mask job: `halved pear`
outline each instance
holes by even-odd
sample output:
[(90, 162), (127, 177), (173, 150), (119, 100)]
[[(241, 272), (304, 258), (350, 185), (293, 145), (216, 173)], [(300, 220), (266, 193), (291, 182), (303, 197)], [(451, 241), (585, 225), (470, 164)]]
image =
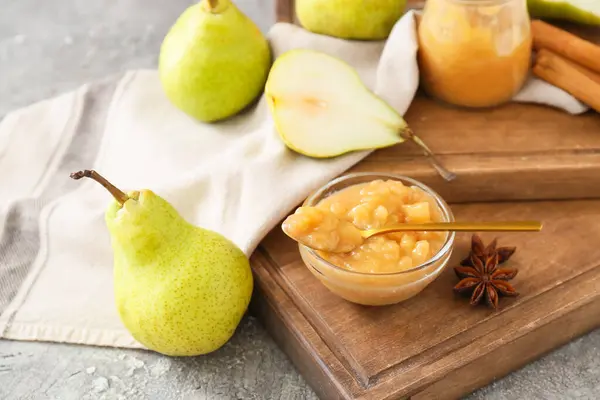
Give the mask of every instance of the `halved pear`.
[(288, 147), (297, 152), (311, 157), (322, 158), (334, 157), (352, 151), (385, 147), (405, 141), (401, 133), (407, 129), (407, 124), (393, 109), (366, 89), (354, 69), (342, 61), (322, 52), (301, 49), (286, 52), (275, 61), (267, 80), (265, 94), (279, 134)]
[(329, 158), (355, 151), (388, 147), (410, 139), (416, 142), (432, 160), (435, 167), (446, 180), (454, 179), (454, 175), (442, 167), (424, 143), (414, 135), (403, 118), (388, 104), (369, 90), (362, 82), (355, 69), (340, 59), (319, 51), (306, 49), (293, 49), (279, 56), (273, 64), (266, 82), (265, 95), (278, 133), (282, 140), (290, 149), (306, 156), (317, 158)]
[(600, 25), (600, 0), (528, 0), (527, 4), (531, 18), (543, 18), (564, 20), (589, 25)]

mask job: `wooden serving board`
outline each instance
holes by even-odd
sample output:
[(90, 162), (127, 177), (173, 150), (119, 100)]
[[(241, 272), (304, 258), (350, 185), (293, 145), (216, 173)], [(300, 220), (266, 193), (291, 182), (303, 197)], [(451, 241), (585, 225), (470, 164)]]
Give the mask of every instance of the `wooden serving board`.
[(517, 298), (501, 298), (501, 310), (496, 312), (484, 306), (472, 307), (466, 298), (455, 295), (452, 290), (458, 279), (452, 269), (468, 252), (470, 235), (459, 234), (452, 260), (441, 276), (417, 296), (397, 305), (382, 307), (368, 307), (352, 304), (329, 292), (310, 272), (300, 258), (296, 244), (277, 228), (264, 240), (250, 260), (257, 280), (252, 310), (322, 399), (365, 399), (374, 400), (410, 398), (415, 399), (455, 399), (497, 379), (548, 351), (600, 325), (600, 213), (600, 200), (573, 200), (552, 202), (486, 203), (456, 205), (452, 207), (458, 220), (504, 219), (538, 219), (546, 223), (541, 233), (482, 234), (486, 243), (497, 235), (500, 245), (517, 245), (517, 251), (507, 264), (519, 268), (519, 273), (512, 282), (520, 294)]
[[(490, 110), (478, 111), (453, 108), (439, 104), (420, 92), (410, 107), (405, 117), (414, 132), (423, 139), (449, 169), (458, 174), (458, 178), (450, 183), (444, 182), (422, 155), (418, 147), (412, 143), (405, 143), (383, 150), (377, 151), (355, 167), (352, 171), (391, 172), (410, 176), (435, 187), (447, 201), (455, 202), (600, 198), (600, 114), (591, 111), (583, 115), (573, 116), (563, 111), (541, 105), (512, 103)], [(600, 44), (600, 29), (563, 24), (562, 27)], [(296, 21), (293, 15), (293, 2), (289, 0), (278, 0), (276, 13), (280, 21)], [(409, 7), (418, 8), (423, 1), (409, 1)]]

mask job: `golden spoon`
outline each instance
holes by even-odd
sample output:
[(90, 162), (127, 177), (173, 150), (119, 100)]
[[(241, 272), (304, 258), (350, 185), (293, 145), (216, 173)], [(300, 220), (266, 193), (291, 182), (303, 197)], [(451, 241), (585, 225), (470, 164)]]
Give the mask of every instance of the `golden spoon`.
[(285, 222), (282, 227), (284, 232), (290, 237), (298, 242), (316, 250), (326, 251), (334, 253), (339, 253), (348, 252), (361, 245), (368, 238), (376, 235), (395, 232), (410, 231), (449, 231), (462, 232), (466, 231), (471, 232), (475, 231), (482, 232), (495, 232), (506, 231), (510, 232), (541, 231), (542, 227), (542, 223), (538, 221), (517, 221), (495, 222), (446, 222), (424, 223), (409, 223), (393, 225), (375, 229), (361, 230), (356, 227), (348, 221), (340, 221), (335, 230), (327, 232), (321, 232), (321, 239), (323, 234), (330, 237), (335, 232), (337, 232), (339, 240), (335, 241), (321, 240), (316, 240), (315, 232), (307, 232), (301, 235), (294, 235), (290, 230)]
[(359, 230), (362, 237), (365, 239), (375, 235), (387, 233), (407, 231), (477, 231), (484, 232), (507, 231), (541, 231), (542, 227), (542, 223), (538, 221), (509, 221), (507, 222), (447, 222), (425, 223), (418, 224), (410, 223), (393, 225), (381, 228), (365, 230)]

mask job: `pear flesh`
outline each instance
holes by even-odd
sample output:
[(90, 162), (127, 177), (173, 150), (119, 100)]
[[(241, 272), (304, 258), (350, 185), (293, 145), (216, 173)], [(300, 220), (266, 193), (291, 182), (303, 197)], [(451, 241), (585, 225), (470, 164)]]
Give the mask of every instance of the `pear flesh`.
[(529, 12), (532, 18), (543, 18), (569, 21), (582, 24), (593, 25), (600, 25), (600, 0), (528, 0), (528, 6)]
[(343, 61), (324, 53), (311, 50), (300, 49), (286, 52), (275, 61), (269, 75), (265, 88), (265, 95), (278, 132), (284, 143), (291, 149), (303, 155), (318, 158), (327, 158), (358, 150), (381, 148), (400, 143), (406, 139), (400, 134), (407, 129), (407, 125), (401, 116), (364, 86), (355, 70)]
[(160, 50), (158, 71), (166, 97), (177, 107), (187, 114), (203, 122), (212, 122), (228, 118), (240, 112), (252, 103), (262, 92), (271, 62), (270, 48), (266, 38), (255, 24), (247, 17), (229, 0), (204, 0), (185, 9), (164, 38)]
[(388, 37), (394, 25), (404, 13), (407, 4), (407, 0), (379, 0), (375, 1), (353, 0), (295, 0), (295, 12), (301, 25), (306, 29), (312, 32), (345, 39), (372, 40), (380, 40)]
[(230, 339), (248, 307), (253, 288), (253, 279), (248, 259), (236, 245), (218, 233), (189, 224), (166, 200), (149, 190), (145, 190), (123, 193), (94, 171), (85, 170), (71, 175), (74, 179), (89, 177), (98, 181), (110, 191), (115, 198), (106, 210), (105, 219), (110, 234), (114, 257), (114, 295), (118, 313), (125, 327), (137, 341), (149, 349), (170, 356), (192, 356), (210, 353), (221, 347)]

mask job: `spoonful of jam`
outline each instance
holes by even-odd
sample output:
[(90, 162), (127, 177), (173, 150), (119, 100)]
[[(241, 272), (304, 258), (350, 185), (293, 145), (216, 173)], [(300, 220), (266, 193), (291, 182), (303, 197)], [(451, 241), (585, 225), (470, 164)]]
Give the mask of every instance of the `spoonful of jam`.
[(536, 221), (473, 222), (438, 222), (416, 223), (399, 223), (373, 229), (360, 229), (350, 222), (339, 218), (333, 212), (319, 208), (302, 206), (298, 208), (295, 213), (288, 216), (282, 224), (282, 229), (287, 236), (300, 243), (312, 249), (334, 253), (347, 253), (362, 245), (366, 239), (376, 235), (396, 232), (419, 231), (491, 232), (508, 231), (541, 231), (543, 223)]

